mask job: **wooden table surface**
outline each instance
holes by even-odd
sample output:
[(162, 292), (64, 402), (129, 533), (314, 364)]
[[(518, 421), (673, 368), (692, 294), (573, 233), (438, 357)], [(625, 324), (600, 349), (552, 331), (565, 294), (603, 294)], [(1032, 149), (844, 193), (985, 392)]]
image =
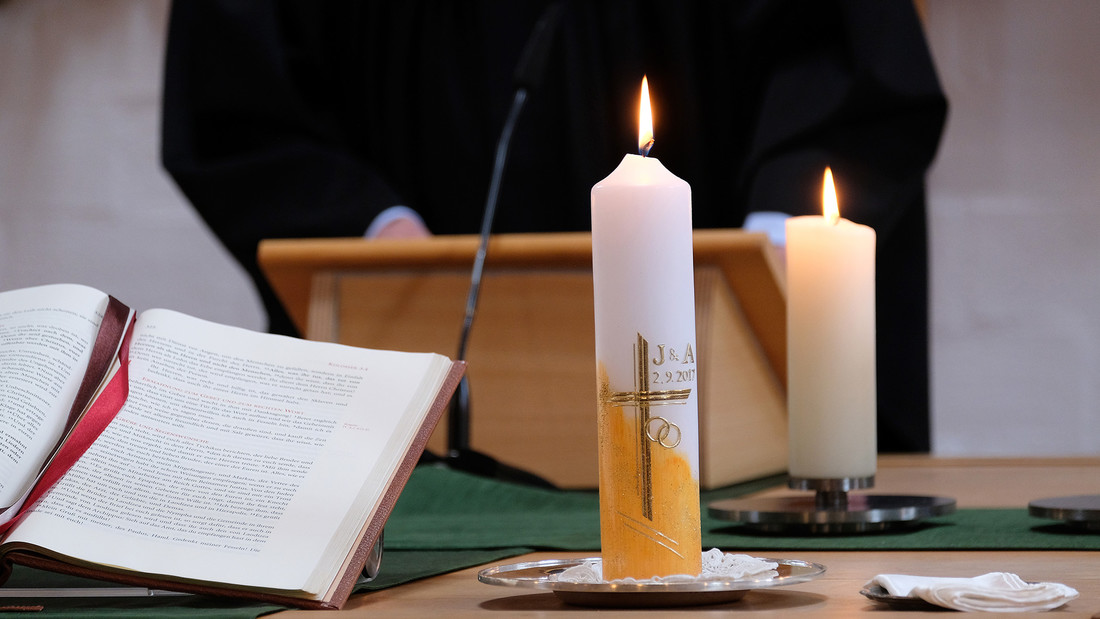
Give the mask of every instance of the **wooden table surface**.
[[(565, 605), (551, 592), (484, 585), (476, 580), (481, 567), (468, 569), (376, 592), (355, 596), (335, 616), (383, 618), (394, 617), (541, 617), (559, 615), (577, 618), (649, 615), (705, 617), (741, 613), (762, 617), (812, 616), (817, 617), (849, 617), (862, 613), (874, 613), (874, 617), (916, 617), (922, 611), (885, 609), (858, 594), (861, 587), (870, 577), (882, 572), (951, 576), (972, 576), (992, 571), (1015, 572), (1026, 580), (1054, 581), (1073, 586), (1081, 596), (1049, 616), (1100, 617), (1100, 551), (785, 551), (774, 555), (820, 563), (827, 567), (827, 573), (814, 581), (766, 590), (751, 591), (741, 600), (724, 604), (677, 609), (601, 610)], [(941, 459), (919, 456), (889, 456), (881, 458), (874, 491), (879, 493), (954, 496), (960, 508), (993, 507), (1025, 507), (1032, 499), (1081, 494), (1100, 494), (1100, 458), (1040, 459)], [(501, 561), (494, 565), (552, 558), (572, 558), (596, 553), (543, 552)], [(279, 618), (305, 617), (307, 611), (286, 611)], [(771, 489), (757, 496), (767, 496), (792, 492), (786, 489)], [(767, 552), (753, 552), (759, 556), (768, 556)]]

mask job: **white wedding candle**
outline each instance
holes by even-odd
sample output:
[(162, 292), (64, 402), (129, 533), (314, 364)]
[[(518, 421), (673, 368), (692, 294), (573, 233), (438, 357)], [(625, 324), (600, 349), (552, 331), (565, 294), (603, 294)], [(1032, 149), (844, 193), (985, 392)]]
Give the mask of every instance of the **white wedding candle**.
[(788, 356), (789, 472), (792, 477), (808, 479), (865, 478), (876, 474), (875, 258), (876, 233), (869, 227), (840, 218), (831, 172), (827, 168), (823, 193), (823, 216), (791, 217), (786, 224), (786, 250), (788, 301)]
[[(701, 554), (698, 470), (698, 396), (696, 386), (694, 280), (690, 186), (653, 158), (628, 153), (616, 169), (592, 189), (592, 251), (595, 315), (595, 337), (599, 402), (599, 480), (603, 574), (606, 579), (693, 574), (701, 572)], [(644, 154), (652, 143), (647, 86), (643, 80), (639, 148)]]

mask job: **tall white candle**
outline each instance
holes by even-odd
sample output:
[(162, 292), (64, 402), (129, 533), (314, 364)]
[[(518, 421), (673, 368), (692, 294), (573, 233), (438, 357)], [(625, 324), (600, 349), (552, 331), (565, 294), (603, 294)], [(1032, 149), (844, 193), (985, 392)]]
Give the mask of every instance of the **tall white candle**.
[[(694, 278), (690, 187), (653, 158), (628, 154), (611, 174), (592, 188), (592, 251), (594, 286), (596, 359), (598, 372), (601, 535), (604, 578), (610, 579), (699, 573), (701, 552), (698, 474), (698, 397), (696, 388)], [(641, 129), (640, 152), (652, 145), (651, 130)], [(643, 81), (643, 126), (647, 123), (648, 92)]]
[(789, 475), (806, 479), (865, 478), (876, 474), (875, 258), (876, 234), (872, 228), (840, 218), (831, 173), (827, 168), (823, 198), (824, 216), (792, 217), (786, 223), (788, 318)]

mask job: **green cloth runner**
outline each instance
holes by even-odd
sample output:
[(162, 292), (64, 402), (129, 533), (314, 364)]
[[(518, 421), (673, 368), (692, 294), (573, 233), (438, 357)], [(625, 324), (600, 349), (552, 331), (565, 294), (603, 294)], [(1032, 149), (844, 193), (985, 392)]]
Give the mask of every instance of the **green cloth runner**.
[[(407, 550), (511, 547), (598, 552), (600, 546), (598, 500), (596, 492), (560, 491), (512, 485), (438, 468), (422, 468), (414, 475), (398, 503), (386, 529), (386, 548)], [(715, 547), (733, 551), (810, 550), (1067, 550), (1100, 549), (1100, 534), (1078, 532), (1055, 522), (1028, 516), (1026, 507), (1003, 509), (962, 509), (950, 515), (929, 519), (913, 527), (892, 532), (844, 535), (778, 535), (753, 532), (738, 524), (710, 517), (705, 507), (709, 502), (777, 485), (781, 478), (772, 478), (764, 482), (703, 493), (702, 540), (704, 549)]]
[[(577, 551), (578, 556), (594, 556), (600, 548), (598, 495), (593, 491), (564, 491), (515, 485), (437, 467), (423, 466), (415, 470), (386, 526), (384, 554), (379, 578), (356, 588), (357, 592), (372, 591), (455, 570), (511, 558), (535, 550)], [(714, 500), (739, 496), (782, 483), (781, 476), (703, 494), (702, 546), (775, 557), (798, 558), (797, 550), (1100, 550), (1100, 535), (1072, 530), (1058, 523), (1028, 516), (1026, 506), (1010, 509), (964, 509), (897, 532), (851, 535), (793, 536), (754, 533), (737, 524), (709, 517), (705, 505)], [(239, 602), (218, 598), (192, 596), (66, 600), (45, 600), (46, 610), (33, 616), (66, 617), (256, 617), (282, 609), (277, 606)], [(30, 587), (82, 586), (89, 581), (18, 568), (7, 586)]]

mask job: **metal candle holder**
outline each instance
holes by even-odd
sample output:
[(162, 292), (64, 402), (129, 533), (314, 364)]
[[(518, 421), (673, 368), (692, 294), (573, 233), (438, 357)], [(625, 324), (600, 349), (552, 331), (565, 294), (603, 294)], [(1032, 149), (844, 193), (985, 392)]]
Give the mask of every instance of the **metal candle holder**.
[(1029, 503), (1029, 515), (1036, 517), (1063, 521), (1068, 526), (1096, 532), (1100, 532), (1100, 495), (1077, 495), (1034, 500)]
[(913, 526), (926, 518), (954, 513), (957, 504), (954, 498), (900, 495), (850, 494), (852, 490), (866, 489), (874, 486), (874, 476), (853, 478), (789, 478), (788, 485), (791, 489), (815, 491), (814, 496), (790, 496), (719, 500), (708, 505), (710, 515), (716, 518), (739, 522), (752, 529), (773, 533), (826, 534), (844, 534), (877, 532)]

